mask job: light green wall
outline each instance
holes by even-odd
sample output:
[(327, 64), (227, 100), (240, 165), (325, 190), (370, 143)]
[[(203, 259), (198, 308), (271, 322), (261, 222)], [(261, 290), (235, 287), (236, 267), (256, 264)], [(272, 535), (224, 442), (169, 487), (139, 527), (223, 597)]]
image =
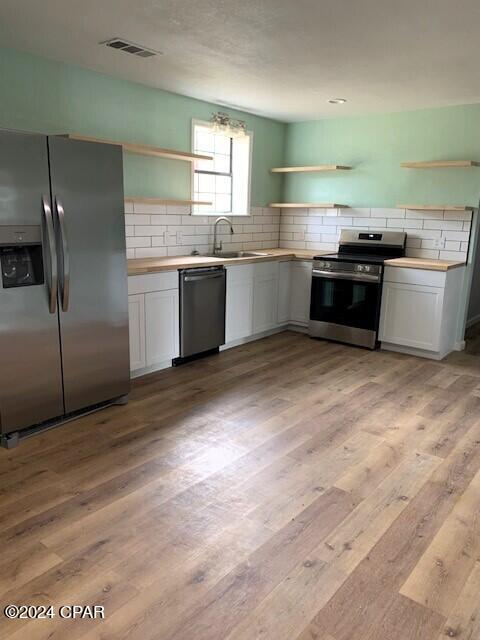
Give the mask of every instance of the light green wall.
[[(0, 127), (51, 133), (74, 132), (94, 136), (136, 142), (183, 150), (191, 150), (191, 118), (209, 119), (213, 111), (221, 110), (246, 121), (248, 128), (254, 132), (251, 206), (262, 206), (281, 198), (281, 176), (269, 174), (269, 169), (282, 163), (286, 125), (281, 123), (122, 80), (73, 66), (55, 62), (28, 54), (0, 48)], [(125, 194), (142, 196), (186, 199), (190, 197), (190, 163), (136, 156), (124, 154)]]
[(329, 174), (294, 174), (285, 177), (285, 201), (334, 202), (359, 207), (392, 207), (399, 203), (477, 205), (480, 194), (480, 168), (448, 170), (413, 170), (400, 168), (400, 162), (436, 159), (480, 159), (480, 105), (461, 106), (363, 117), (334, 119), (290, 124), (287, 129), (285, 164), (290, 165), (341, 164), (354, 166), (352, 171)]

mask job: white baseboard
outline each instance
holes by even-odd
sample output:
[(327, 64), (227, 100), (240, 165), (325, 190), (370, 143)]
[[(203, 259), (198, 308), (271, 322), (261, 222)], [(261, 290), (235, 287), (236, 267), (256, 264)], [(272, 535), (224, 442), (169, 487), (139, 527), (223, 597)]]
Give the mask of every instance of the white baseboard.
[(134, 370), (130, 372), (130, 378), (133, 379), (171, 367), (172, 367), (172, 360), (168, 360), (143, 368)]
[(439, 361), (446, 357), (447, 353), (428, 351), (411, 347), (389, 343), (381, 342), (381, 349), (384, 350), (397, 352), (405, 354)]
[(308, 326), (297, 324), (289, 323), (286, 328), (289, 330), (305, 334), (308, 334)]
[(281, 326), (243, 338), (233, 340), (229, 342), (224, 345), (220, 346), (220, 351), (228, 349), (260, 339), (286, 330), (287, 325), (281, 325)]
[(470, 327), (479, 322), (480, 322), (480, 314), (477, 315), (472, 317), (473, 318), (467, 319), (466, 325), (466, 328)]
[(459, 341), (455, 342), (454, 349), (456, 351), (461, 351), (465, 350), (466, 344), (465, 340), (461, 340), (463, 341)]

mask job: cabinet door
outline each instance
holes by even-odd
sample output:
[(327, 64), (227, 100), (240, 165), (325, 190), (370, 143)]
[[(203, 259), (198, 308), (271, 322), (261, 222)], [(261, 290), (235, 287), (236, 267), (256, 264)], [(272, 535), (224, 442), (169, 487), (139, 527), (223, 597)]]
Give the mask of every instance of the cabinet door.
[(444, 289), (440, 288), (408, 284), (385, 282), (383, 286), (381, 314), (379, 337), (381, 341), (437, 352), (440, 348), (440, 332), (442, 317)]
[(278, 289), (278, 276), (274, 275), (264, 276), (255, 278), (254, 289), (254, 302), (253, 325), (253, 330), (254, 334), (269, 330), (277, 326), (277, 311)]
[(291, 263), (291, 284), (290, 307), (290, 319), (293, 323), (307, 326), (309, 321), (311, 286), (311, 276), (312, 266), (311, 262), (294, 262)]
[(291, 261), (279, 262), (278, 299), (277, 322), (279, 325), (287, 323), (290, 321), (290, 295)]
[(170, 290), (149, 293), (145, 294), (146, 340), (146, 361), (148, 366), (164, 362), (178, 356), (179, 350), (179, 302), (178, 289)]
[(143, 294), (136, 295), (130, 295), (128, 299), (129, 321), (129, 334), (130, 356), (130, 370), (133, 371), (146, 367), (145, 350), (145, 298)]
[(227, 270), (226, 316), (226, 343), (252, 335), (253, 331), (253, 275), (245, 278), (229, 278), (230, 274)]

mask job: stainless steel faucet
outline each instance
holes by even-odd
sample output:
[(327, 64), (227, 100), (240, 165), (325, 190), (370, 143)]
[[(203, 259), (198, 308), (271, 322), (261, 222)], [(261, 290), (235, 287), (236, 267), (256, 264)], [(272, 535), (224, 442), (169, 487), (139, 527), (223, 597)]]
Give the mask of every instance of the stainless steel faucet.
[(232, 222), (226, 216), (222, 216), (217, 218), (214, 224), (214, 234), (213, 251), (214, 255), (222, 251), (222, 241), (217, 242), (217, 228), (219, 223), (223, 222), (227, 223), (230, 227), (230, 233), (233, 234), (234, 232)]

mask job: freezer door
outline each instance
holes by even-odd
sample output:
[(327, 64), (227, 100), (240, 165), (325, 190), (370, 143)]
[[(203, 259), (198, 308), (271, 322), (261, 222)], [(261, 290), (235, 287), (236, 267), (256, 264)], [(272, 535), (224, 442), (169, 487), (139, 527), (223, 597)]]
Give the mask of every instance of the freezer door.
[(47, 137), (0, 130), (0, 263), (1, 267), (0, 290), (0, 433), (9, 433), (62, 415), (64, 411), (63, 399), (55, 271), (56, 267), (54, 238), (51, 211), (47, 147)]
[(128, 304), (124, 212), (122, 151), (119, 146), (77, 141), (61, 137), (49, 137), (49, 150), (53, 207), (59, 259), (59, 301), (65, 408), (68, 413), (124, 395), (129, 389)]

